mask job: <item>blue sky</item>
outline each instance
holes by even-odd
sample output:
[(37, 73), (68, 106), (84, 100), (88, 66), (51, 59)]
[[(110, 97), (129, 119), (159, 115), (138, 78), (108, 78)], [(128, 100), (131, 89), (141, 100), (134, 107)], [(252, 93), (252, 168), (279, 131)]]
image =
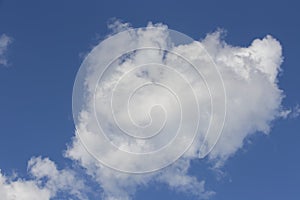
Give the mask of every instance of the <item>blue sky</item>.
[[(282, 44), (284, 61), (281, 66), (282, 70), (279, 76), (279, 88), (284, 91), (285, 97), (282, 103), (284, 108), (291, 109), (300, 103), (298, 55), (300, 42), (299, 1), (251, 1), (247, 2), (235, 1), (142, 1), (57, 1), (46, 1), (30, 0), (26, 1), (0, 0), (0, 33), (11, 37), (12, 41), (5, 55), (9, 65), (0, 67), (1, 112), (0, 117), (1, 136), (0, 145), (0, 168), (2, 173), (9, 175), (14, 171), (27, 179), (27, 162), (33, 156), (49, 157), (61, 169), (72, 165), (72, 160), (64, 158), (63, 153), (73, 137), (75, 128), (72, 116), (72, 89), (76, 74), (86, 54), (101, 40), (108, 34), (107, 23), (113, 17), (129, 23), (134, 27), (144, 27), (150, 20), (154, 23), (162, 22), (170, 28), (184, 33), (197, 40), (220, 28), (227, 30), (225, 41), (233, 46), (248, 46), (256, 38), (262, 38), (269, 33)], [(244, 147), (227, 160), (222, 169), (224, 176), (206, 168), (201, 161), (193, 161), (189, 172), (199, 178), (206, 177), (206, 187), (217, 192), (211, 199), (217, 200), (284, 199), (294, 200), (299, 199), (300, 172), (299, 119), (289, 117), (285, 119), (277, 119), (271, 123), (270, 135), (256, 134), (248, 138)], [(133, 199), (194, 199), (194, 197), (184, 193), (178, 193), (163, 184), (150, 183), (148, 187), (139, 189)]]

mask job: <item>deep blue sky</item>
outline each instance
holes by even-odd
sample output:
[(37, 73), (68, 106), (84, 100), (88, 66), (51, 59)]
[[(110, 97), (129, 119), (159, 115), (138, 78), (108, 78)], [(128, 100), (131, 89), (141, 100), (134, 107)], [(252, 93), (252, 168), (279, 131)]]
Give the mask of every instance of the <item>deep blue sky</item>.
[[(106, 26), (109, 19), (115, 17), (131, 23), (135, 27), (145, 26), (148, 21), (165, 23), (172, 29), (182, 32), (196, 39), (203, 38), (206, 33), (222, 28), (227, 30), (226, 42), (235, 45), (246, 46), (255, 38), (270, 34), (279, 40), (283, 47), (284, 62), (282, 66), (283, 72), (279, 79), (279, 86), (285, 91), (286, 97), (283, 103), (287, 108), (295, 106), (300, 100), (299, 88), (300, 84), (299, 52), (300, 40), (300, 3), (296, 1), (215, 1), (166, 1), (160, 0), (142, 1), (53, 0), (49, 1), (33, 0), (20, 1), (14, 0), (0, 0), (0, 34), (4, 33), (12, 37), (14, 41), (8, 50), (8, 58), (10, 67), (0, 67), (0, 169), (9, 174), (13, 169), (25, 176), (27, 161), (33, 156), (48, 156), (62, 167), (69, 161), (62, 157), (62, 153), (73, 134), (74, 128), (72, 117), (71, 101), (72, 89), (75, 76), (85, 54), (101, 39), (108, 33)], [(284, 199), (293, 200), (300, 200), (300, 149), (299, 118), (275, 121), (270, 136), (257, 136), (251, 139), (253, 143), (248, 145), (227, 162), (223, 170), (228, 174), (219, 183), (209, 170), (205, 176), (211, 176), (208, 181), (208, 186), (218, 192), (213, 200), (243, 200), (264, 199), (280, 200)], [(155, 196), (165, 199), (189, 199), (190, 197), (172, 192), (156, 186), (144, 190), (137, 193), (136, 199), (151, 199)], [(195, 163), (190, 173), (202, 175), (201, 164)]]

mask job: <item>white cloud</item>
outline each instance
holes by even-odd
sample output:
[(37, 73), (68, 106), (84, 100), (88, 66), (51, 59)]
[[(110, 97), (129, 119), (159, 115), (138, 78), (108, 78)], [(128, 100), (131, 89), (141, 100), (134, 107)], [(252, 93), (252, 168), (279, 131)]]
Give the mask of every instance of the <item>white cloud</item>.
[(262, 39), (255, 39), (249, 47), (233, 47), (220, 40), (220, 33), (214, 33), (206, 37), (202, 42), (214, 59), (222, 74), (227, 94), (227, 113), (226, 122), (220, 139), (214, 149), (210, 154), (210, 158), (220, 158), (224, 160), (235, 153), (238, 149), (242, 147), (244, 139), (250, 135), (257, 132), (269, 133), (272, 120), (279, 116), (281, 111), (281, 103), (283, 96), (283, 92), (278, 88), (277, 81), (277, 76), (280, 69), (280, 65), (282, 61), (281, 53), (282, 51), (280, 43), (275, 39), (269, 35)]
[(6, 200), (49, 200), (54, 197), (55, 197), (57, 193), (66, 193), (70, 196), (73, 196), (77, 199), (86, 199), (82, 192), (84, 186), (83, 181), (77, 180), (73, 171), (68, 169), (58, 170), (56, 164), (52, 161), (47, 158), (42, 159), (41, 157), (34, 157), (29, 160), (28, 165), (28, 172), (31, 176), (31, 179), (25, 179), (14, 177), (15, 176), (8, 177), (0, 173), (0, 193), (1, 199)]
[[(282, 60), (282, 51), (280, 43), (270, 35), (262, 39), (255, 39), (249, 47), (241, 47), (231, 46), (221, 39), (222, 32), (218, 31), (207, 35), (206, 39), (184, 45), (171, 47), (193, 63), (205, 63), (201, 69), (206, 76), (207, 81), (214, 84), (215, 78), (211, 73), (205, 59), (203, 50), (197, 45), (203, 45), (211, 56), (222, 76), (226, 90), (227, 104), (227, 114), (224, 128), (221, 137), (214, 147), (216, 136), (212, 134), (207, 137), (207, 147), (214, 146), (208, 157), (211, 162), (216, 163), (216, 167), (220, 166), (231, 156), (243, 146), (245, 138), (257, 132), (270, 133), (271, 123), (275, 118), (280, 116), (283, 93), (278, 87), (277, 77)], [(78, 161), (86, 169), (88, 174), (94, 177), (103, 189), (105, 199), (130, 199), (138, 186), (144, 186), (152, 182), (162, 182), (177, 190), (189, 193), (204, 199), (210, 197), (215, 192), (205, 190), (205, 182), (189, 175), (188, 171), (191, 159), (200, 159), (203, 155), (202, 142), (206, 127), (200, 127), (198, 139), (186, 154), (177, 162), (161, 171), (139, 175), (128, 174), (119, 172), (106, 167), (101, 164), (89, 154), (80, 142), (78, 135), (85, 138), (85, 145), (94, 148), (100, 152), (105, 152), (106, 161), (118, 163), (129, 168), (137, 164), (140, 168), (153, 164), (149, 162), (139, 162), (128, 157), (121, 156), (114, 151), (108, 151), (107, 147), (103, 140), (97, 140), (98, 123), (94, 119), (93, 105), (90, 97), (94, 96), (94, 85), (98, 82), (100, 67), (111, 57), (118, 54), (128, 47), (135, 48), (145, 46), (156, 46), (164, 49), (169, 45), (167, 27), (159, 24), (154, 26), (159, 28), (154, 31), (148, 30), (133, 31), (126, 35), (124, 40), (111, 40), (109, 44), (98, 46), (89, 54), (84, 64), (88, 69), (84, 78), (86, 90), (85, 108), (79, 112), (80, 116), (76, 122), (79, 134), (77, 134), (67, 152), (68, 157)], [(108, 71), (104, 79), (96, 91), (96, 115), (105, 123), (103, 128), (113, 142), (124, 150), (141, 152), (158, 148), (162, 144), (170, 139), (168, 133), (175, 134), (171, 131), (178, 123), (176, 116), (178, 112), (172, 103), (170, 96), (164, 96), (158, 91), (154, 92), (150, 89), (136, 96), (135, 102), (136, 110), (133, 109), (132, 114), (135, 122), (146, 125), (149, 121), (148, 109), (158, 101), (166, 108), (170, 122), (165, 135), (149, 145), (136, 141), (132, 142), (125, 137), (119, 137), (119, 130), (113, 126), (114, 116), (127, 131), (131, 126), (127, 116), (127, 108), (124, 104), (127, 100), (126, 93), (130, 84), (138, 85), (141, 80), (157, 79), (162, 80), (166, 83), (173, 83), (173, 88), (179, 88), (182, 94), (176, 93), (180, 96), (186, 91), (187, 87), (179, 82), (168, 73), (160, 72), (164, 75), (159, 75), (158, 71), (150, 69), (137, 70), (135, 76), (131, 76), (120, 85), (120, 95), (116, 98), (121, 102), (115, 105), (115, 116), (110, 115), (110, 93), (122, 75), (140, 64), (153, 62), (165, 64), (173, 67), (190, 80), (197, 93), (202, 112), (209, 112), (209, 100), (200, 79), (182, 63), (178, 66), (179, 61), (170, 55), (165, 56), (158, 52), (136, 52), (126, 57), (115, 66), (115, 71)], [(164, 119), (164, 113), (158, 112), (158, 115), (152, 115), (153, 119)], [(222, 107), (222, 102), (215, 102), (214, 107), (220, 115), (217, 109)], [(204, 116), (203, 122), (207, 122), (208, 118)], [(215, 92), (221, 94), (221, 89)], [(104, 59), (101, 55), (107, 55)], [(192, 116), (186, 116), (191, 120)], [(180, 145), (175, 148), (181, 149)]]
[[(56, 196), (55, 195), (58, 191), (68, 192), (69, 195), (73, 195), (81, 199), (85, 198), (81, 195), (81, 191), (84, 187), (84, 185), (83, 181), (77, 179), (74, 171), (66, 169), (58, 170), (56, 164), (52, 161), (47, 158), (42, 159), (41, 157), (34, 157), (29, 160), (28, 164), (28, 168), (30, 173), (38, 183), (43, 185), (43, 187), (49, 189), (47, 190), (51, 191), (52, 196)], [(45, 179), (47, 179), (45, 183), (43, 183), (43, 179), (47, 178)]]
[(0, 65), (2, 65), (6, 66), (8, 64), (7, 62), (7, 58), (6, 60), (5, 54), (9, 45), (12, 41), (12, 38), (11, 38), (4, 34), (3, 34), (1, 35), (0, 36)]
[(291, 114), (291, 118), (295, 118), (299, 117), (300, 113), (300, 107), (298, 103), (293, 109), (291, 113), (289, 114)]
[(288, 109), (284, 109), (280, 112), (279, 116), (283, 118), (284, 119), (288, 119), (286, 118), (293, 119), (298, 118), (300, 114), (300, 108), (299, 104), (297, 104), (292, 108)]
[(51, 192), (47, 189), (44, 188), (40, 188), (35, 181), (27, 181), (20, 179), (13, 181), (6, 177), (2, 174), (0, 174), (0, 193), (1, 199), (6, 200), (49, 200), (51, 196)]
[[(147, 29), (131, 32), (124, 38), (100, 47), (96, 46), (90, 54), (84, 64), (88, 69), (83, 79), (85, 88), (84, 110), (77, 110), (79, 115), (76, 121), (77, 133), (74, 137), (66, 152), (66, 156), (82, 166), (90, 177), (98, 183), (103, 190), (102, 197), (109, 200), (122, 200), (131, 199), (139, 187), (159, 183), (166, 184), (169, 188), (178, 192), (185, 192), (201, 199), (208, 199), (216, 192), (207, 190), (203, 178), (191, 176), (189, 172), (191, 160), (200, 159), (208, 153), (208, 161), (219, 167), (231, 156), (243, 146), (245, 138), (257, 132), (269, 133), (274, 119), (290, 114), (281, 110), (281, 102), (284, 94), (278, 87), (277, 77), (282, 60), (282, 51), (280, 43), (271, 36), (254, 40), (249, 47), (241, 47), (231, 46), (221, 39), (221, 30), (210, 34), (202, 40), (178, 46), (170, 44), (167, 27), (161, 24), (153, 25), (149, 23), (148, 27), (156, 27), (156, 29)], [(183, 124), (187, 127), (193, 127), (195, 119), (194, 104), (189, 88), (171, 69), (164, 71), (157, 68), (140, 68), (128, 77), (123, 79), (118, 91), (116, 101), (114, 105), (115, 116), (110, 115), (110, 92), (123, 74), (135, 66), (151, 62), (155, 62), (170, 66), (191, 82), (191, 87), (195, 90), (198, 104), (201, 109), (201, 123), (199, 127), (199, 135), (189, 150), (178, 160), (174, 164), (159, 171), (143, 174), (132, 174), (119, 172), (105, 166), (90, 155), (80, 141), (79, 135), (85, 137), (86, 145), (102, 152), (108, 161), (133, 169), (137, 166), (142, 168), (155, 165), (147, 160), (140, 162), (133, 158), (125, 157), (106, 148), (107, 144), (97, 139), (98, 125), (94, 118), (93, 106), (91, 98), (96, 90), (96, 113), (101, 123), (105, 122), (103, 127), (108, 135), (109, 139), (125, 151), (144, 152), (158, 149), (173, 137), (180, 121), (176, 98), (164, 90), (149, 87), (145, 87), (143, 91), (138, 91), (132, 98), (133, 104), (129, 104), (132, 121), (128, 117), (127, 108), (124, 103), (127, 99), (126, 92), (131, 89), (127, 86), (138, 85), (144, 81), (162, 81), (166, 84), (172, 84), (172, 90), (177, 92), (175, 96), (183, 97), (183, 108), (189, 111)], [(28, 171), (30, 175), (30, 179), (8, 177), (0, 173), (0, 197), (5, 200), (48, 200), (60, 193), (67, 193), (77, 199), (86, 199), (85, 193), (86, 187), (73, 170), (69, 169), (58, 169), (55, 163), (47, 158), (35, 157), (28, 162)], [(106, 62), (112, 56), (118, 54), (128, 47), (133, 48), (148, 46), (155, 46), (161, 48), (170, 48), (201, 68), (201, 72), (205, 77), (214, 98), (222, 98), (223, 92), (216, 82), (218, 77), (211, 71), (212, 66), (200, 44), (208, 51), (222, 76), (226, 90), (226, 119), (221, 136), (216, 145), (215, 144), (219, 132), (213, 132), (204, 139), (211, 113), (210, 97), (205, 84), (195, 71), (179, 57), (157, 51), (137, 51), (112, 64), (113, 71), (108, 71), (97, 90), (93, 87), (98, 81), (99, 66)], [(118, 119), (119, 124), (126, 130), (134, 130), (131, 125), (133, 121), (142, 126), (152, 122), (150, 132), (145, 129), (144, 133), (151, 133), (162, 125), (162, 121), (167, 120), (163, 130), (164, 136), (157, 138), (153, 137), (152, 143), (144, 143), (139, 140), (129, 140), (126, 136), (120, 137), (120, 130), (113, 126), (114, 117)], [(3, 34), (0, 38), (0, 64), (8, 64), (3, 56), (11, 40)], [(181, 149), (184, 143), (179, 143), (168, 152), (157, 160), (162, 163), (171, 158), (173, 153)], [(215, 101), (213, 106), (216, 119), (222, 121), (223, 101)], [(110, 26), (114, 32), (128, 29), (129, 25), (117, 22)], [(193, 130), (186, 128), (187, 140), (193, 136), (188, 133)], [(164, 110), (158, 107), (151, 110), (153, 105), (162, 105)], [(99, 54), (108, 56), (99, 58)]]

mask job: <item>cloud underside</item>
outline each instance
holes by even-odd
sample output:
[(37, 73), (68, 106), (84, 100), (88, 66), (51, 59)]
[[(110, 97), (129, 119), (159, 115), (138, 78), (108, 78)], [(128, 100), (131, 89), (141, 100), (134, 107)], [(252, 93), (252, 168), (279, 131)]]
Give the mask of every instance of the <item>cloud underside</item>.
[[(212, 150), (207, 156), (208, 162), (213, 164), (215, 168), (221, 167), (225, 161), (243, 147), (244, 140), (255, 133), (261, 132), (266, 134), (270, 132), (272, 121), (280, 116), (283, 93), (279, 88), (277, 78), (282, 60), (282, 49), (280, 43), (270, 35), (262, 39), (256, 39), (247, 47), (230, 46), (222, 38), (222, 30), (207, 35), (204, 39), (190, 44), (174, 47), (186, 58), (196, 63), (203, 53), (196, 45), (202, 45), (208, 52), (222, 76), (226, 93), (226, 118), (221, 136)], [(76, 134), (64, 155), (81, 166), (90, 177), (99, 184), (102, 189), (101, 197), (105, 199), (131, 199), (139, 186), (148, 186), (152, 183), (161, 183), (178, 192), (185, 192), (201, 199), (207, 199), (214, 195), (215, 191), (210, 191), (205, 188), (205, 180), (200, 177), (190, 176), (189, 171), (191, 160), (201, 159), (201, 141), (196, 141), (186, 153), (172, 165), (159, 171), (140, 175), (134, 175), (120, 172), (111, 169), (101, 164), (86, 151)], [(76, 198), (83, 199), (87, 197), (79, 192), (84, 190), (83, 182), (75, 181), (76, 173), (70, 169), (58, 170), (53, 162), (48, 159), (34, 158), (29, 161), (29, 171), (32, 176), (31, 180), (13, 179), (0, 175), (0, 195), (6, 199), (49, 199), (57, 194), (61, 190), (67, 191)], [(122, 74), (127, 67), (139, 65), (141, 61), (149, 60), (150, 55), (152, 60), (163, 62), (161, 55), (153, 53), (137, 54), (126, 57), (118, 64), (124, 68), (117, 68), (117, 73), (110, 73), (108, 78), (103, 80), (103, 87), (96, 91), (96, 96), (102, 104), (106, 99), (105, 92), (111, 90), (112, 85)], [(149, 24), (149, 27), (159, 27), (158, 31), (148, 33), (146, 29), (131, 35), (131, 41), (122, 41), (125, 46), (134, 45), (132, 41), (147, 45), (151, 44), (163, 47), (168, 44), (168, 38), (164, 33), (168, 30), (167, 26), (160, 24), (155, 25)], [(94, 115), (89, 108), (89, 102), (87, 100), (85, 110), (81, 110), (81, 116), (76, 125), (82, 135), (94, 134), (92, 127), (98, 126), (90, 116)], [(85, 80), (88, 94), (90, 85), (94, 85), (98, 80), (95, 76), (95, 67), (102, 64), (97, 55), (97, 46), (88, 57), (90, 65)], [(127, 150), (145, 151), (138, 143), (131, 143), (125, 139), (120, 141), (114, 134), (114, 129), (110, 127), (104, 127), (110, 134), (110, 139)], [(190, 80), (193, 80), (194, 88), (200, 88), (197, 94), (204, 108), (207, 103), (207, 99), (201, 96), (201, 84), (189, 70), (180, 72)], [(137, 71), (131, 81), (138, 79), (149, 79), (156, 71)], [(133, 111), (133, 115), (138, 123), (143, 123), (148, 120), (149, 116)], [(124, 157), (116, 157), (120, 162), (129, 166), (136, 162)], [(116, 30), (123, 30), (129, 27), (125, 24), (115, 24), (112, 28)], [(121, 107), (116, 112), (122, 124), (126, 126), (127, 121), (122, 121), (123, 111)], [(160, 140), (151, 144), (148, 148), (156, 147), (169, 138), (160, 138)], [(100, 117), (105, 115), (107, 108), (96, 106)], [(169, 59), (168, 64), (179, 69), (175, 62)], [(111, 53), (112, 49), (103, 48), (102, 52)], [(143, 97), (148, 93), (142, 93), (134, 101), (139, 102), (139, 97)], [(160, 99), (167, 108), (169, 101), (163, 101), (166, 99)], [(91, 138), (89, 146), (96, 145)], [(173, 110), (169, 117), (178, 114)], [(159, 77), (163, 79), (169, 79), (168, 75)], [(107, 118), (108, 123), (113, 119)], [(113, 155), (110, 159), (117, 159)], [(206, 79), (210, 78), (209, 73)], [(139, 163), (142, 167), (144, 163)]]

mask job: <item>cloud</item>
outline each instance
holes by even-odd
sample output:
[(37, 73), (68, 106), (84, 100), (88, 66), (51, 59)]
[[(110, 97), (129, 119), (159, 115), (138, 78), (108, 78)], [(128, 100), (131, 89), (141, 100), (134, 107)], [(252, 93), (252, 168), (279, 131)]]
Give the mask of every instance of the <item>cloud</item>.
[(259, 132), (270, 133), (271, 122), (281, 114), (281, 102), (284, 96), (283, 91), (279, 89), (278, 84), (277, 77), (282, 60), (282, 49), (280, 43), (275, 39), (269, 35), (262, 39), (255, 39), (249, 47), (233, 47), (220, 40), (220, 33), (218, 32), (207, 36), (202, 42), (213, 58), (221, 71), (227, 94), (227, 115), (225, 125), (221, 136), (217, 144), (209, 156), (211, 159), (215, 159), (225, 160), (232, 155), (243, 146), (243, 140), (252, 134)]
[(25, 179), (19, 178), (15, 176), (8, 177), (1, 173), (0, 174), (0, 193), (1, 199), (6, 200), (48, 200), (54, 197), (59, 193), (66, 193), (70, 196), (74, 196), (75, 199), (86, 199), (82, 192), (84, 185), (82, 181), (76, 179), (75, 173), (71, 170), (66, 169), (58, 170), (56, 164), (52, 161), (47, 158), (34, 157), (29, 160), (28, 165), (28, 172), (32, 177), (29, 179)]
[(0, 36), (0, 65), (6, 66), (8, 64), (5, 55), (9, 45), (11, 44), (12, 40), (13, 39), (4, 34), (3, 34), (1, 35)]
[(290, 113), (290, 117), (293, 118), (295, 118), (299, 117), (300, 113), (300, 108), (299, 104), (297, 104)]
[(20, 180), (12, 181), (10, 180), (2, 174), (0, 174), (0, 194), (2, 199), (7, 200), (46, 200), (50, 199), (52, 193), (48, 190), (43, 188), (39, 188), (39, 187), (35, 181), (28, 181)]
[(296, 104), (293, 108), (287, 109), (283, 109), (280, 114), (280, 118), (281, 116), (284, 119), (288, 119), (286, 118), (293, 119), (298, 118), (300, 114), (300, 108), (299, 104)]
[[(262, 39), (255, 39), (250, 46), (246, 47), (231, 46), (222, 39), (222, 31), (217, 31), (209, 34), (202, 40), (180, 45), (170, 43), (167, 26), (160, 24), (154, 25), (150, 23), (147, 29), (131, 30), (116, 40), (112, 39), (108, 42), (95, 47), (87, 57), (83, 64), (86, 68), (85, 75), (82, 79), (85, 94), (84, 105), (75, 113), (77, 133), (67, 151), (66, 156), (79, 162), (86, 170), (100, 185), (103, 189), (103, 196), (107, 199), (130, 199), (139, 186), (146, 186), (150, 183), (156, 182), (165, 184), (177, 191), (192, 193), (200, 199), (208, 199), (214, 192), (205, 189), (205, 181), (189, 175), (190, 161), (194, 159), (200, 159), (208, 153), (208, 162), (215, 163), (215, 167), (220, 167), (225, 161), (242, 147), (245, 139), (255, 133), (260, 132), (269, 134), (273, 120), (280, 116), (283, 91), (279, 89), (277, 77), (282, 61), (282, 48), (279, 42), (269, 35)], [(188, 120), (183, 123), (189, 127), (193, 125), (195, 115), (191, 109), (193, 102), (189, 90), (189, 86), (179, 81), (182, 79), (175, 77), (174, 68), (191, 83), (191, 87), (196, 91), (197, 101), (204, 114), (201, 122), (206, 125), (210, 116), (205, 114), (210, 112), (209, 100), (204, 83), (193, 70), (179, 58), (169, 53), (165, 54), (159, 51), (135, 51), (111, 63), (109, 70), (105, 71), (105, 76), (99, 80), (99, 75), (105, 64), (128, 48), (133, 49), (148, 46), (173, 50), (200, 67), (216, 98), (222, 94), (222, 88), (215, 84), (217, 77), (211, 71), (212, 65), (205, 55), (205, 50), (198, 46), (204, 46), (222, 76), (223, 82), (226, 89), (226, 118), (221, 136), (215, 145), (218, 132), (213, 132), (204, 139), (207, 128), (205, 125), (199, 127), (198, 136), (189, 150), (177, 161), (172, 165), (160, 171), (136, 175), (119, 172), (109, 168), (102, 164), (90, 154), (87, 150), (93, 149), (97, 152), (101, 152), (101, 156), (93, 155), (101, 160), (124, 169), (143, 169), (156, 164), (146, 159), (141, 161), (137, 159), (125, 156), (117, 150), (112, 151), (108, 149), (104, 139), (99, 140), (99, 121), (102, 129), (108, 136), (110, 141), (124, 151), (135, 152), (145, 152), (158, 149), (174, 135), (178, 124), (178, 115), (181, 111), (176, 108), (174, 97), (170, 93), (149, 87), (143, 87), (143, 91), (135, 93), (130, 97), (134, 104), (124, 104), (129, 98), (127, 94), (134, 87), (148, 81), (171, 84), (177, 96), (187, 96), (183, 100), (186, 104), (185, 109), (189, 110), (189, 114), (185, 115)], [(126, 131), (133, 130), (132, 121), (141, 126), (151, 125), (160, 127), (160, 123), (154, 120), (164, 121), (166, 116), (168, 121), (164, 129), (164, 136), (157, 139), (153, 138), (152, 143), (146, 144), (137, 140), (131, 140), (126, 136), (120, 136), (120, 126)], [(168, 72), (157, 68), (133, 68), (142, 64), (153, 62), (173, 67)], [(215, 110), (215, 118), (222, 119), (222, 101), (215, 101), (213, 105)], [(173, 155), (166, 153), (156, 161), (163, 163)], [(113, 96), (112, 91), (117, 93), (112, 104), (113, 114), (111, 114), (110, 100)], [(161, 105), (165, 110), (159, 109), (155, 112), (153, 105)], [(179, 143), (172, 151), (182, 148), (184, 144)], [(123, 31), (129, 25), (120, 26)], [(128, 110), (130, 110), (132, 118), (128, 117)], [(85, 148), (79, 139), (84, 141)], [(94, 119), (95, 114), (100, 121)], [(118, 121), (117, 127), (114, 120)], [(119, 30), (114, 26), (114, 30)]]
[[(96, 182), (102, 189), (101, 198), (109, 200), (130, 200), (139, 188), (159, 183), (164, 184), (176, 192), (183, 192), (201, 199), (208, 199), (216, 193), (206, 188), (204, 178), (192, 176), (189, 172), (191, 161), (207, 156), (208, 167), (212, 165), (218, 169), (243, 146), (245, 139), (255, 133), (269, 134), (274, 119), (288, 115), (288, 111), (282, 110), (281, 102), (284, 96), (283, 91), (279, 89), (277, 77), (282, 61), (282, 47), (276, 39), (269, 35), (261, 39), (256, 39), (247, 47), (232, 46), (225, 42), (221, 30), (208, 34), (204, 39), (197, 41), (189, 40), (171, 31), (163, 24), (148, 24), (148, 28), (133, 30), (127, 25), (118, 21), (109, 26), (114, 33), (128, 30), (115, 39), (109, 39), (109, 43), (99, 44), (85, 58), (83, 74), (76, 84), (82, 84), (79, 93), (75, 93), (74, 98), (76, 132), (64, 155), (81, 166), (88, 176), (83, 178), (74, 169), (58, 169), (55, 163), (48, 158), (34, 157), (28, 161), (28, 179), (6, 176), (0, 172), (0, 195), (3, 200), (50, 199), (63, 193), (75, 199), (87, 199), (88, 187), (85, 182), (89, 178)], [(169, 145), (167, 150), (156, 157), (135, 157), (119, 153), (119, 150), (130, 152), (147, 153), (162, 149), (176, 135), (181, 139)], [(166, 166), (176, 160), (173, 164), (158, 171), (138, 174), (125, 173), (105, 166), (110, 164), (122, 169), (145, 171)], [(3, 56), (11, 40), (3, 34), (0, 38), (0, 64), (8, 64)], [(130, 52), (114, 60), (99, 80), (99, 75), (106, 63), (128, 49), (136, 49), (141, 47), (145, 48)], [(108, 137), (99, 141), (99, 124)], [(111, 150), (105, 140), (109, 139), (118, 148)], [(134, 139), (123, 132), (139, 137), (148, 136), (147, 141), (141, 139)], [(185, 152), (185, 148), (191, 139), (193, 144)], [(141, 66), (146, 63), (155, 63), (159, 65)], [(179, 155), (184, 153), (177, 161), (173, 155)], [(91, 155), (90, 149), (96, 150), (96, 155)], [(162, 84), (154, 88), (153, 83)], [(145, 135), (139, 135), (141, 128)], [(192, 134), (196, 127), (197, 135)], [(170, 51), (162, 51), (156, 49), (167, 49)], [(226, 113), (224, 127), (222, 122)], [(201, 73), (197, 70), (192, 66), (197, 66)], [(198, 107), (201, 112), (198, 116)], [(157, 132), (161, 134), (152, 135)], [(208, 124), (212, 121), (213, 125)]]

